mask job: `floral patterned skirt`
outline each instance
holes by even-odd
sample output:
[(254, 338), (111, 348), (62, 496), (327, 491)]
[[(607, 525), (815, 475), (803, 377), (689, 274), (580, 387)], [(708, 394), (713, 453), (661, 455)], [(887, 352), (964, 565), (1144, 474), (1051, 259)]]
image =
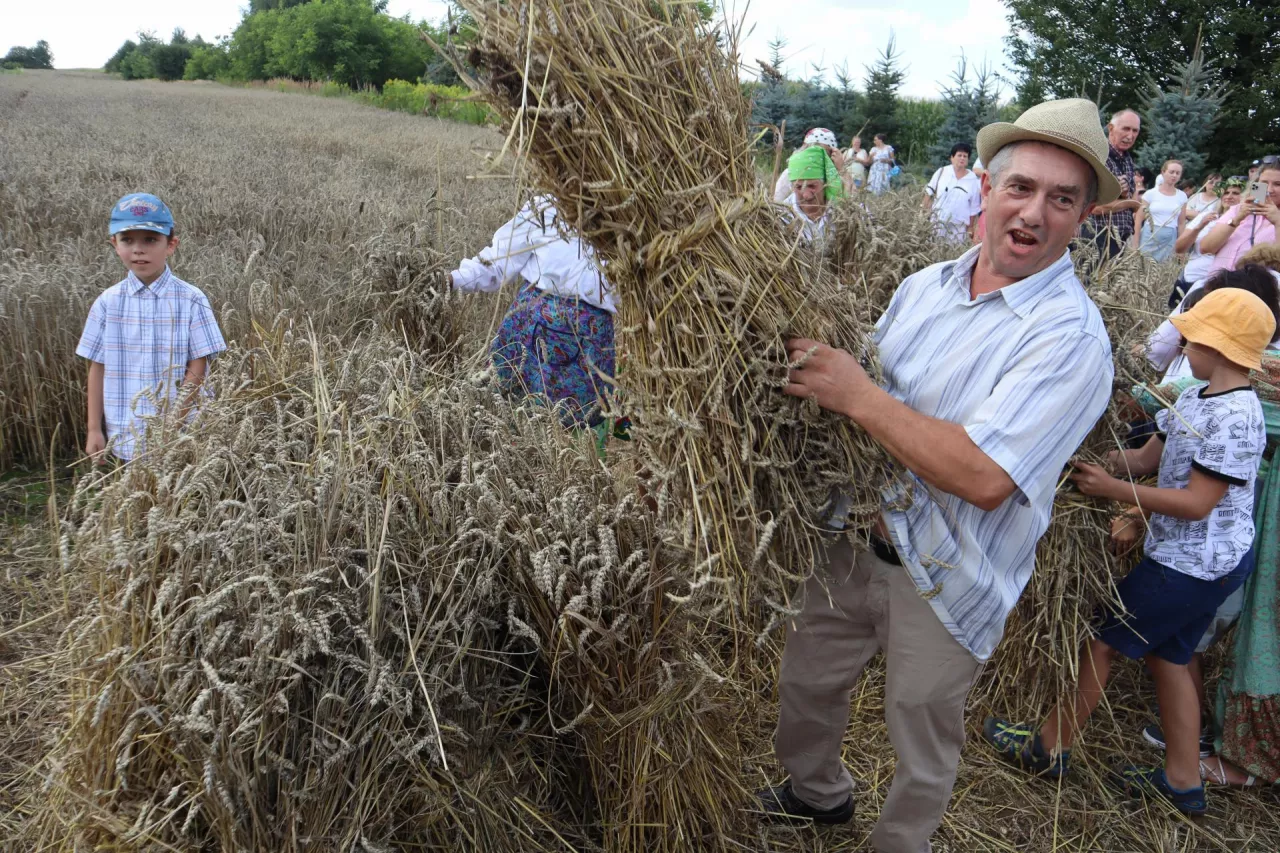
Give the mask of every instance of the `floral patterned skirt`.
[(1280, 473), (1277, 469), (1278, 456), (1265, 461), (1259, 475), (1262, 482), (1261, 498), (1255, 510), (1256, 569), (1245, 585), (1243, 610), (1236, 631), (1231, 659), (1219, 682), (1216, 717), (1221, 728), (1217, 744), (1219, 755), (1267, 783), (1280, 784)]
[(612, 391), (612, 378), (615, 374), (614, 317), (609, 312), (578, 300), (549, 294), (526, 282), (522, 286), (506, 315), (491, 346), (491, 352), (501, 386), (507, 394), (540, 397), (559, 408), (565, 427), (595, 426), (603, 420), (602, 407), (604, 398)]

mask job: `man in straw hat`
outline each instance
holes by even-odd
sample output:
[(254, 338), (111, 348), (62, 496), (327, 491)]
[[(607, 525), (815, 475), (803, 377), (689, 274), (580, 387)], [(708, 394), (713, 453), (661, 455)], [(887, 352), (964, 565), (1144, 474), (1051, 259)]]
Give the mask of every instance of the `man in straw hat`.
[(980, 188), (987, 217), (986, 241), (951, 262), (934, 265), (904, 280), (877, 326), (875, 337), (884, 369), (884, 387), (876, 386), (852, 354), (803, 338), (787, 343), (794, 367), (786, 391), (848, 417), (877, 439), (906, 470), (905, 484), (886, 496), (871, 551), (858, 552), (843, 538), (828, 546), (826, 566), (807, 583), (802, 612), (790, 623), (779, 683), (781, 709), (775, 749), (791, 781), (760, 793), (763, 810), (773, 819), (837, 824), (853, 816), (852, 781), (840, 758), (853, 687), (866, 663), (881, 649), (886, 659), (885, 715), (897, 762), (894, 779), (870, 841), (880, 853), (926, 852), (952, 792), (962, 741), (966, 694), (1001, 637), (1004, 623), (1032, 573), (1035, 546), (1048, 524), (1055, 486), (1064, 465), (1105, 409), (1112, 383), (1111, 351), (1101, 319), (1075, 275), (1067, 247), (1095, 203), (1119, 197), (1120, 185), (1106, 167), (1107, 143), (1092, 102), (1075, 99), (1041, 103), (1014, 122), (988, 125), (978, 134), (978, 152), (987, 169)]

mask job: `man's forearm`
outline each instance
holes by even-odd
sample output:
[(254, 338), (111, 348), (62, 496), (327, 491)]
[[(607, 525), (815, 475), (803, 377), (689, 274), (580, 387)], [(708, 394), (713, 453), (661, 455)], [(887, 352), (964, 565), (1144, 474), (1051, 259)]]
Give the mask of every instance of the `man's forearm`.
[(928, 484), (987, 511), (997, 508), (1017, 487), (1006, 472), (974, 443), (963, 426), (918, 413), (883, 390), (876, 388), (867, 392), (867, 398), (850, 417), (870, 434), (898, 461)]

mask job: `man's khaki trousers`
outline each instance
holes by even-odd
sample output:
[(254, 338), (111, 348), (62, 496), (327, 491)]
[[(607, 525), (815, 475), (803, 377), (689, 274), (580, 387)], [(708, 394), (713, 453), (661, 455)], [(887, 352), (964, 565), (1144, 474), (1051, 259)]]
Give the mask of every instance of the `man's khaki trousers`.
[(806, 585), (802, 612), (789, 626), (779, 679), (780, 713), (775, 749), (798, 797), (815, 808), (830, 809), (846, 801), (854, 784), (841, 759), (841, 744), (849, 722), (851, 692), (867, 662), (882, 648), (886, 659), (885, 717), (897, 760), (892, 786), (870, 840), (877, 853), (929, 853), (929, 838), (940, 823), (954, 785), (964, 733), (963, 722), (965, 700), (981, 665), (949, 634), (902, 567), (889, 564), (869, 552), (855, 553), (843, 539), (827, 548), (828, 572), (818, 572)]

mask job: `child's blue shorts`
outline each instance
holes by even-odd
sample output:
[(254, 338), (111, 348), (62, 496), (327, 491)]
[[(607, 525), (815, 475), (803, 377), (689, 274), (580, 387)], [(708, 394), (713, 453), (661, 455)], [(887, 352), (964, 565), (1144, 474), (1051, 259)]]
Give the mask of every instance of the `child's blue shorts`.
[(1202, 580), (1166, 567), (1145, 556), (1117, 585), (1125, 613), (1117, 613), (1108, 608), (1095, 632), (1096, 636), (1113, 649), (1130, 659), (1139, 659), (1149, 654), (1174, 664), (1187, 664), (1222, 602), (1244, 583), (1254, 568), (1254, 553), (1252, 548), (1231, 573), (1213, 581)]

